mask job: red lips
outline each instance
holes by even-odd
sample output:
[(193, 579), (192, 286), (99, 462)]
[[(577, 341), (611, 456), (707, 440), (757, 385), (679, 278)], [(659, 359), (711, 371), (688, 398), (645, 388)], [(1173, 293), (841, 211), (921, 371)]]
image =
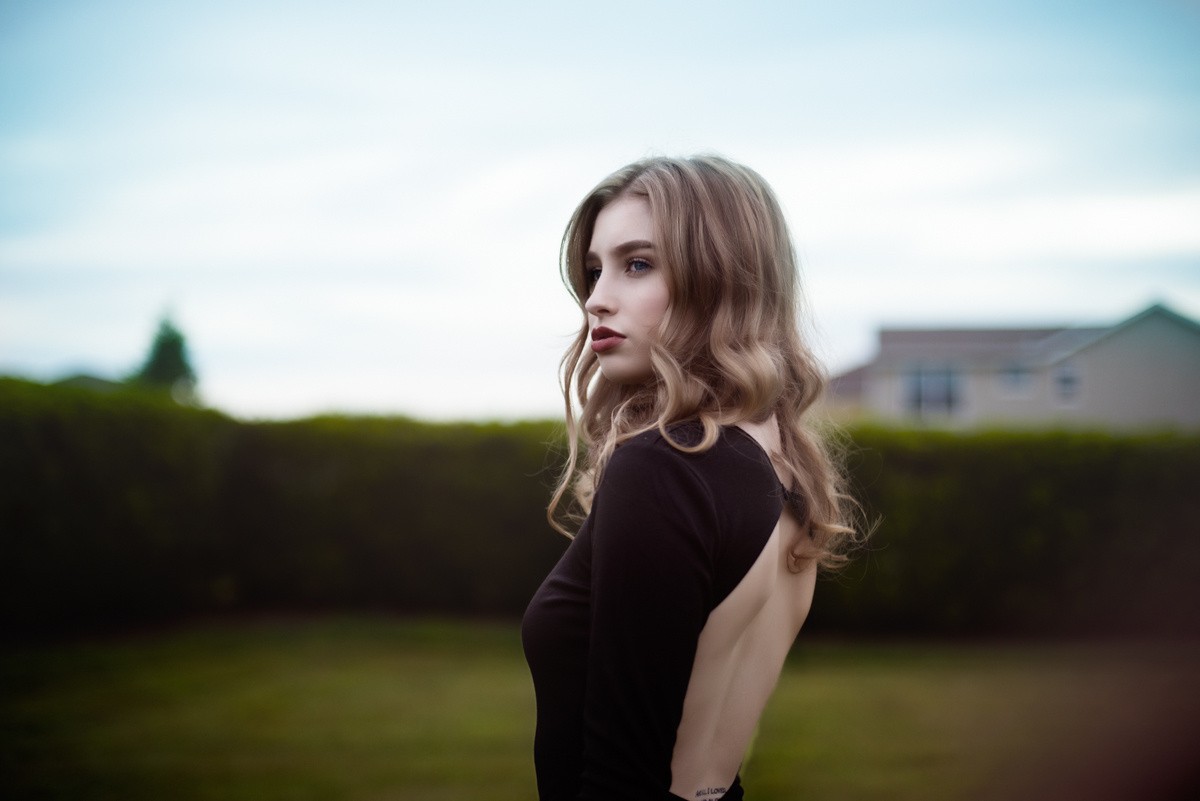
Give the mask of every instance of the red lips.
[(625, 337), (617, 332), (604, 326), (600, 326), (592, 330), (591, 335), (592, 342), (591, 347), (594, 352), (599, 354), (616, 347), (624, 341)]

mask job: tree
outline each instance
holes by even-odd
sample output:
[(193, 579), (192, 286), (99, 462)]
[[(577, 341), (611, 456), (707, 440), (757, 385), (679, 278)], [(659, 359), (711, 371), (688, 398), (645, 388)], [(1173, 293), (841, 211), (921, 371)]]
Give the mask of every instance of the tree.
[(189, 360), (184, 336), (169, 319), (164, 317), (161, 321), (156, 335), (143, 365), (130, 379), (131, 383), (150, 389), (169, 393), (177, 402), (190, 405), (197, 402), (196, 388), (197, 378)]

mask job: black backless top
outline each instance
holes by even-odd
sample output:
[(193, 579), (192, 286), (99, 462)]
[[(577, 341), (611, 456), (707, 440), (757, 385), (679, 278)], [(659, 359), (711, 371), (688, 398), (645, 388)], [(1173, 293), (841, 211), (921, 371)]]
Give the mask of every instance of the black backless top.
[[(610, 458), (587, 520), (531, 601), (524, 616), (521, 636), (535, 687), (537, 718), (534, 757), (541, 801), (672, 801), (670, 763), (699, 636), (710, 612), (735, 588), (761, 553), (783, 510), (783, 491), (767, 455), (749, 435), (737, 428), (724, 428), (715, 446), (702, 453), (685, 455), (652, 430), (620, 445)], [(670, 436), (679, 443), (696, 444), (702, 432), (696, 423), (672, 427)], [(743, 797), (739, 779), (730, 788), (717, 788), (702, 801), (734, 801)]]

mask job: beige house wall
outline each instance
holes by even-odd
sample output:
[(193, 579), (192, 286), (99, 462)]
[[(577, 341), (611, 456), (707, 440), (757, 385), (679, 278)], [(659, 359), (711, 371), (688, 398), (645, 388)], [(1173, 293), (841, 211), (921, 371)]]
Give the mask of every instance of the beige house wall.
[(874, 371), (865, 378), (864, 393), (866, 397), (865, 405), (871, 416), (887, 420), (908, 417), (904, 407), (903, 384), (902, 375), (893, 372)]
[(997, 365), (993, 370), (975, 370), (968, 375), (969, 392), (967, 393), (968, 401), (964, 408), (964, 421), (971, 425), (981, 425), (995, 422), (1040, 423), (1045, 421), (1048, 396), (1050, 392), (1050, 382), (1046, 370), (1030, 370), (1022, 384), (1017, 386), (1004, 378), (1002, 371), (1010, 365)]
[(1171, 424), (1187, 428), (1200, 428), (1200, 331), (1162, 315), (1153, 315), (1120, 329), (1070, 358), (1081, 377), (1078, 400), (1071, 404), (1054, 399), (1054, 417), (1081, 423), (1106, 424), (1129, 427)]
[[(953, 415), (932, 417), (924, 422), (945, 427), (970, 427), (995, 422), (1020, 422), (1040, 424), (1045, 422), (1048, 408), (1048, 378), (1045, 371), (1031, 372), (1026, 385), (1018, 390), (1003, 382), (998, 372), (985, 369), (968, 369), (956, 366), (958, 377), (958, 404)], [(883, 420), (912, 420), (906, 404), (906, 377), (904, 371), (873, 372), (866, 381), (867, 400), (865, 405), (871, 415)]]

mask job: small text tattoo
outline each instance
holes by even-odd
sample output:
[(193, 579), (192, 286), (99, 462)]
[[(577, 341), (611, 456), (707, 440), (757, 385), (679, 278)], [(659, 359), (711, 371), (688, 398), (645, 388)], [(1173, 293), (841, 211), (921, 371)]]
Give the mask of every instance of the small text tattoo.
[(706, 787), (696, 791), (695, 796), (697, 799), (718, 798), (727, 792), (727, 787)]

